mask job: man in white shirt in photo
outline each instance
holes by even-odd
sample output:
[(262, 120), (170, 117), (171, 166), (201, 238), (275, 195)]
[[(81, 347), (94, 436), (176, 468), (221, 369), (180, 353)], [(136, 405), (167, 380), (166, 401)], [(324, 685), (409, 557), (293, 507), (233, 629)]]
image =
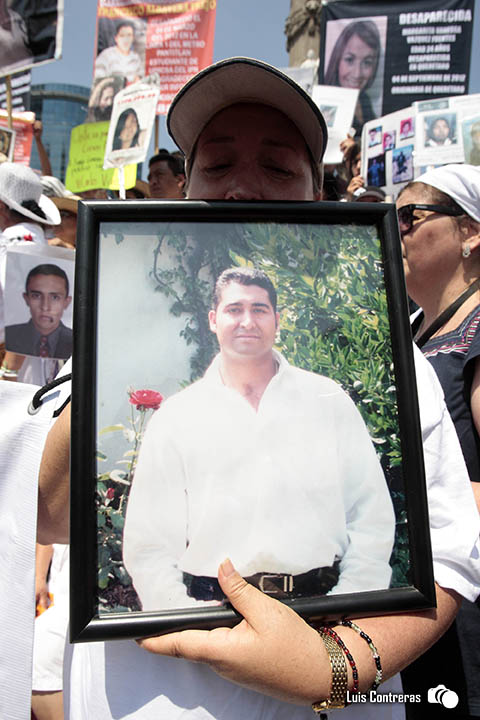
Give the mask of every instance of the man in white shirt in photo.
[[(202, 379), (168, 399), (151, 419), (143, 442), (128, 504), (123, 547), (125, 564), (145, 610), (184, 607), (198, 601), (221, 601), (225, 598), (217, 582), (217, 569), (226, 553), (250, 582), (274, 597), (296, 597), (386, 589), (392, 576), (389, 562), (393, 544), (395, 518), (385, 478), (363, 420), (350, 399), (337, 383), (323, 376), (291, 366), (273, 347), (279, 322), (275, 287), (264, 272), (244, 267), (226, 269), (217, 280), (209, 318), (210, 330), (216, 334), (220, 350)], [(323, 511), (327, 497), (329, 510)]]

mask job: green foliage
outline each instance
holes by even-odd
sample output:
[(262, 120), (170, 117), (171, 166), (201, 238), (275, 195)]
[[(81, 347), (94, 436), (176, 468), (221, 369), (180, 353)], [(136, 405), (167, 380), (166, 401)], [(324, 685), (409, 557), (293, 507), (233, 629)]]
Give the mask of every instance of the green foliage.
[[(103, 612), (113, 611), (117, 612), (139, 610), (140, 605), (130, 577), (123, 564), (122, 551), (123, 530), (128, 497), (133, 478), (139, 450), (145, 427), (147, 409), (139, 410), (135, 417), (133, 405), (130, 405), (131, 415), (128, 427), (122, 424), (111, 425), (101, 430), (99, 436), (114, 433), (121, 433), (128, 445), (134, 446), (123, 453), (123, 459), (116, 462), (126, 469), (114, 469), (97, 475), (96, 498), (97, 517), (98, 587), (98, 603)], [(97, 461), (105, 461), (107, 458), (105, 454), (97, 451)]]
[[(210, 331), (208, 323), (208, 313), (211, 307), (213, 280), (227, 267), (231, 265), (229, 254), (225, 246), (211, 241), (208, 233), (202, 238), (202, 226), (196, 229), (195, 241), (186, 231), (177, 231), (173, 234), (166, 233), (160, 236), (154, 255), (154, 264), (152, 275), (158, 284), (156, 290), (172, 300), (170, 311), (173, 316), (185, 318), (185, 325), (180, 334), (188, 346), (193, 345), (190, 381), (194, 381), (203, 375), (211, 360), (218, 350), (216, 338)], [(168, 266), (160, 261), (161, 257), (164, 261), (166, 253), (170, 255)]]

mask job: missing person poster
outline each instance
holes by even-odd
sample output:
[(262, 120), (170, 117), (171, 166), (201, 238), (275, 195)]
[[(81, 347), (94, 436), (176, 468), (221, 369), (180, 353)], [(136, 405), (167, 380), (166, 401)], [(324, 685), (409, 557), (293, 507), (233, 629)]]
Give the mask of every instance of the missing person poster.
[(474, 94), (427, 101), (420, 101), (413, 104), (417, 116), (416, 127), (416, 142), (415, 165), (419, 167), (451, 163), (473, 162), (478, 152), (472, 152), (476, 146), (480, 145), (479, 139), (476, 129), (480, 129), (480, 94)]
[(160, 94), (157, 109), (157, 114), (166, 114), (174, 96), (187, 80), (212, 62), (216, 7), (216, 0), (187, 0), (183, 2), (173, 2), (169, 0), (156, 0), (152, 2), (140, 2), (133, 0), (127, 4), (122, 0), (98, 0), (97, 23), (97, 36), (92, 95), (99, 83), (107, 78), (111, 79), (111, 87), (118, 93), (118, 77), (122, 79), (125, 86), (157, 72), (161, 80)]
[(72, 353), (72, 307), (75, 252), (71, 249), (46, 246), (31, 243), (26, 247), (18, 246), (8, 249), (6, 261), (5, 302), (5, 344), (7, 350), (24, 355), (45, 358), (67, 359)]
[[(11, 76), (11, 91), (12, 107), (13, 111), (20, 112), (27, 111), (30, 106), (30, 97), (31, 75), (30, 69), (22, 72), (16, 73)], [(6, 78), (0, 78), (0, 108), (7, 109), (7, 87)]]
[(402, 188), (419, 174), (414, 165), (416, 116), (413, 107), (409, 107), (370, 121), (364, 125), (362, 136), (362, 161), (361, 174), (365, 179), (365, 185), (380, 187), (390, 199), (395, 200)]
[(468, 88), (474, 5), (474, 0), (417, 0), (413, 2), (346, 2), (331, 2), (324, 5), (322, 16), (322, 46), (325, 50), (320, 60), (319, 80), (324, 84), (359, 89), (359, 95), (354, 124), (358, 134), (365, 122), (408, 106), (415, 101), (464, 94)]
[(353, 118), (358, 97), (358, 91), (353, 89), (314, 85), (312, 93), (312, 98), (322, 113), (328, 128), (328, 140), (324, 158), (325, 164), (332, 164), (341, 163), (343, 159), (343, 154), (340, 149), (340, 144), (349, 133), (352, 126)]
[(4, 128), (0, 127), (0, 163), (3, 162), (8, 161), (12, 162), (15, 142), (15, 136), (16, 134), (14, 130), (8, 128)]
[(159, 93), (158, 76), (150, 75), (146, 81), (133, 84), (118, 93), (114, 102), (105, 151), (104, 168), (122, 167), (130, 163), (140, 163), (145, 160), (151, 137)]
[[(33, 127), (35, 120), (35, 113), (28, 111), (26, 112), (14, 112), (12, 115), (12, 123), (15, 134), (13, 145), (13, 154), (12, 161), (29, 166), (33, 140)], [(6, 110), (0, 110), (0, 130), (8, 129), (8, 114)]]
[(2, 2), (0, 6), (0, 76), (6, 76), (19, 71), (60, 58), (62, 49), (63, 23), (63, 0), (15, 0), (15, 2)]

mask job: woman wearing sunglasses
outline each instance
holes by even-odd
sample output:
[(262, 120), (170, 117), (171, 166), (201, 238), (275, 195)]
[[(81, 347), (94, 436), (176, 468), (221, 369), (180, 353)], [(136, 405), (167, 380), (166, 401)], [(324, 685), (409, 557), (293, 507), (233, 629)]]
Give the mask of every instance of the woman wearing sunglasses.
[[(480, 509), (480, 189), (480, 168), (465, 164), (443, 166), (427, 172), (405, 187), (398, 197), (397, 204), (404, 267), (408, 293), (421, 308), (412, 325), (415, 341), (435, 369), (443, 388), (447, 405), (458, 433), (477, 505)], [(464, 601), (455, 623), (445, 637), (408, 670), (404, 683), (419, 681), (426, 687), (433, 678), (430, 670), (438, 667), (436, 660), (450, 656), (452, 671), (455, 665), (464, 676), (465, 697), (458, 707), (448, 711), (451, 718), (480, 717), (480, 603)], [(418, 708), (424, 719), (431, 716)], [(417, 718), (413, 709), (408, 718)]]

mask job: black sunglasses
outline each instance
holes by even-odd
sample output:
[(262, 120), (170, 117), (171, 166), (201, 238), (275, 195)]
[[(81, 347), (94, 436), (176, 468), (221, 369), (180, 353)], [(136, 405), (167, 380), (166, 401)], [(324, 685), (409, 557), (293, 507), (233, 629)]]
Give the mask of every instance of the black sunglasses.
[(411, 203), (403, 206), (397, 210), (400, 230), (402, 233), (406, 233), (410, 231), (413, 225), (413, 221), (419, 218), (415, 218), (414, 213), (415, 210), (429, 210), (441, 214), (451, 216), (459, 216), (465, 214), (461, 208), (457, 208), (440, 205), (419, 204)]

